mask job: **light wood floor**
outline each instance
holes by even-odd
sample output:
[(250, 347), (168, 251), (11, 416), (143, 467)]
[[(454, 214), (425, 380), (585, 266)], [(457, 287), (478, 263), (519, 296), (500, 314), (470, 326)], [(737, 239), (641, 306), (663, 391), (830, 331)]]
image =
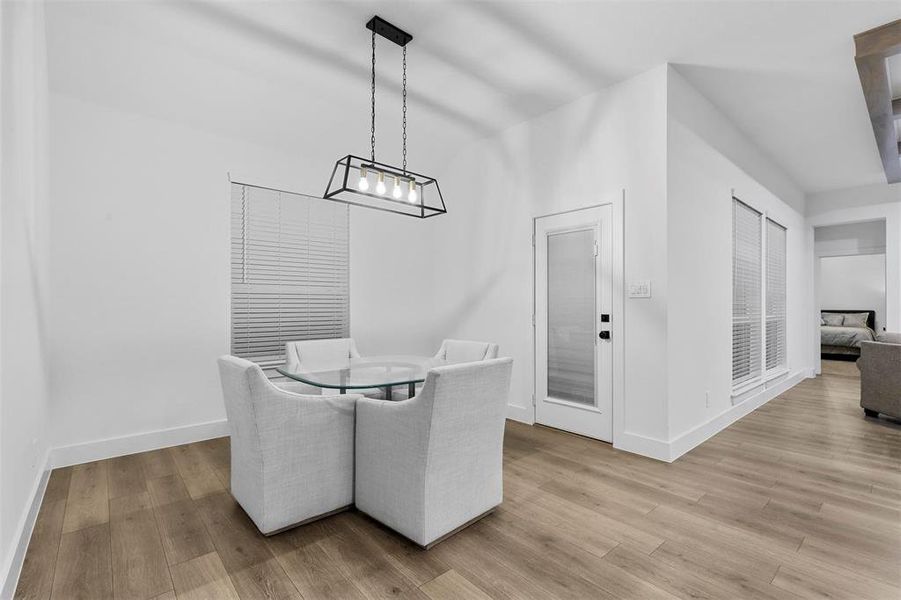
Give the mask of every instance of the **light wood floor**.
[(356, 512), (348, 512), (267, 539), (260, 535), (228, 493), (228, 440), (221, 439), (56, 470), (52, 474), (17, 591), (16, 598), (245, 598), (512, 598), (724, 598), (802, 598), (899, 599), (901, 589), (901, 424), (865, 419), (857, 403), (858, 383), (853, 363), (827, 364), (822, 377), (804, 382), (670, 465), (613, 450), (610, 446), (546, 429), (509, 423), (505, 445), (505, 502), (497, 512), (426, 553)]

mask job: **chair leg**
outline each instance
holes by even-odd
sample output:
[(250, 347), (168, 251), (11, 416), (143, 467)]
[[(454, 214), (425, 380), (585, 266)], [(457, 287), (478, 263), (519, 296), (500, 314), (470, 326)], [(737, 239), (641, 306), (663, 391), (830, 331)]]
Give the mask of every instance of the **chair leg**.
[(865, 416), (874, 418), (878, 417), (878, 413), (877, 411), (866, 408), (864, 408)]

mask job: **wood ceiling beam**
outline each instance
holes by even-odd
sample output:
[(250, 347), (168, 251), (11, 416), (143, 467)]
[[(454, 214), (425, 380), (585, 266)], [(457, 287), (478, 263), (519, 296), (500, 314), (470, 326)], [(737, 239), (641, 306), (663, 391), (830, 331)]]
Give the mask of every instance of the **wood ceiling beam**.
[(899, 161), (899, 145), (894, 125), (894, 121), (898, 107), (892, 97), (889, 84), (886, 63), (886, 58), (901, 53), (901, 19), (892, 22), (854, 36), (856, 53), (855, 60), (875, 138), (888, 183), (901, 182), (901, 161)]
[(857, 57), (863, 56), (880, 55), (885, 58), (901, 53), (901, 19), (894, 21), (864, 32), (855, 35), (854, 37)]

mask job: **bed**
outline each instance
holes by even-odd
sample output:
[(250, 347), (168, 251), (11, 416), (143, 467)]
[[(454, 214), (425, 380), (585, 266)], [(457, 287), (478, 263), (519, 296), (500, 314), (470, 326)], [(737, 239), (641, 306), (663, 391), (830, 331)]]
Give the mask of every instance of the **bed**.
[(821, 353), (823, 358), (833, 358), (852, 360), (860, 356), (860, 342), (875, 340), (875, 311), (867, 310), (822, 310), (820, 323)]

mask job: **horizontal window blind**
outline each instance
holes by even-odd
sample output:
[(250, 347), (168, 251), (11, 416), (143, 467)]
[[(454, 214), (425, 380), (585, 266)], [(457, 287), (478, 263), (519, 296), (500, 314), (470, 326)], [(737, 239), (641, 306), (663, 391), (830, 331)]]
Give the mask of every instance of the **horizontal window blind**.
[(771, 219), (766, 219), (766, 330), (765, 334), (766, 346), (766, 367), (767, 371), (786, 366), (786, 229)]
[(761, 214), (735, 198), (733, 204), (733, 319), (732, 378), (734, 387), (758, 377), (761, 373), (762, 341), (761, 329), (762, 307), (762, 237)]
[(231, 203), (231, 353), (268, 367), (284, 363), (285, 342), (296, 340), (349, 337), (349, 211), (346, 205), (304, 195), (233, 183)]

